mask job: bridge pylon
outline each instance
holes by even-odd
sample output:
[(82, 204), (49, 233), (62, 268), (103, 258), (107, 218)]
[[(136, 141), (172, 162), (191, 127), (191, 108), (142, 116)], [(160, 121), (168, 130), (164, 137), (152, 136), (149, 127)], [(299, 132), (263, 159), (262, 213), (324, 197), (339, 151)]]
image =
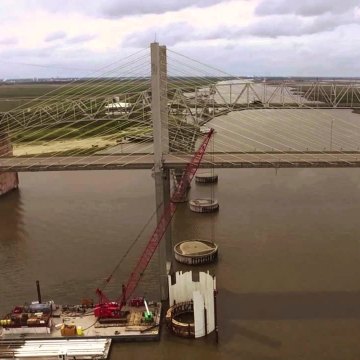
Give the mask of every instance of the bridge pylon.
[[(167, 83), (167, 62), (166, 47), (155, 42), (151, 44), (151, 114), (153, 126), (154, 152), (154, 164), (155, 192), (157, 215), (158, 223), (164, 211), (170, 201), (170, 175), (169, 170), (163, 168), (164, 155), (169, 154), (169, 137), (168, 114)], [(165, 301), (168, 297), (168, 275), (171, 266), (172, 250), (171, 225), (166, 231), (164, 240), (159, 245), (160, 279), (160, 283), (161, 299)]]

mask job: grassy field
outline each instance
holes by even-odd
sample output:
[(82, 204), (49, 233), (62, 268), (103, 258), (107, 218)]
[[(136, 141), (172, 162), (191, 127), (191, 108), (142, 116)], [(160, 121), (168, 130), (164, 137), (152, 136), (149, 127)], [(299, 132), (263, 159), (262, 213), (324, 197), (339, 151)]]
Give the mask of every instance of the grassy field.
[[(48, 102), (63, 101), (64, 99), (91, 98), (105, 97), (128, 93), (136, 93), (150, 89), (150, 79), (133, 79), (129, 80), (109, 79), (100, 80), (79, 81), (68, 83), (21, 83), (7, 84), (5, 83), (0, 85), (0, 112), (4, 112), (19, 109), (32, 107), (44, 101)], [(199, 86), (204, 86), (210, 83), (214, 83), (217, 79), (213, 78), (204, 78), (200, 79), (190, 78), (184, 78), (180, 79), (170, 79), (168, 83), (168, 89), (170, 93), (179, 86), (183, 88), (188, 84), (195, 83)]]
[(29, 108), (46, 102), (47, 104), (62, 101), (65, 99), (86, 98), (95, 98), (109, 96), (121, 93), (134, 92), (140, 92), (148, 89), (149, 85), (148, 81), (142, 80), (137, 81), (132, 81), (130, 86), (128, 81), (111, 81), (103, 83), (96, 81), (91, 83), (83, 82), (78, 82), (66, 84), (10, 84), (0, 85), (0, 112)]
[(20, 84), (22, 83), (6, 84), (0, 85), (0, 99), (20, 98), (29, 99), (41, 96), (52, 97), (74, 97), (90, 95), (92, 96), (117, 93), (122, 92), (134, 92), (130, 89), (136, 88), (135, 92), (145, 90), (149, 87), (149, 80), (131, 80), (131, 85), (128, 80), (106, 80), (104, 81), (90, 81), (86, 82), (82, 81), (66, 83), (38, 83)]
[(43, 141), (48, 141), (60, 138), (72, 139), (75, 138), (87, 138), (106, 133), (106, 135), (111, 135), (118, 134), (121, 139), (121, 134), (139, 130), (136, 123), (122, 123), (118, 121), (110, 121), (108, 122), (104, 122), (100, 124), (88, 123), (87, 122), (75, 124), (67, 124), (67, 126), (56, 125), (44, 128), (34, 128), (26, 129), (17, 132), (15, 131), (12, 136), (12, 140), (16, 142)]
[[(133, 110), (130, 115), (116, 115), (116, 120), (109, 114), (102, 99), (117, 96), (120, 101), (135, 102), (139, 93), (150, 89), (150, 79), (125, 80), (113, 79), (81, 81), (66, 84), (62, 83), (24, 83), (0, 84), (0, 113), (13, 112), (20, 114), (20, 119), (27, 122), (26, 128), (22, 128), (12, 117), (8, 117), (4, 127), (0, 131), (8, 133), (14, 146), (15, 155), (46, 154), (62, 153), (58, 155), (80, 152), (87, 152), (92, 153), (116, 144), (127, 139), (131, 141), (140, 141), (151, 137), (151, 110), (140, 103), (137, 110)], [(216, 78), (200, 79), (188, 78), (184, 79), (170, 79), (168, 83), (168, 90), (170, 98), (177, 87), (194, 82), (199, 86), (205, 86), (216, 81)], [(61, 109), (61, 117), (59, 118), (58, 107), (52, 106), (39, 114), (35, 109), (45, 103), (48, 105), (59, 104)], [(49, 125), (57, 118), (72, 121), (63, 124)], [(78, 99), (82, 99), (80, 107), (74, 107), (68, 100)], [(95, 120), (86, 121), (90, 107), (92, 116)], [(150, 126), (139, 126), (139, 121), (148, 122)], [(129, 93), (134, 94), (134, 98), (129, 97)], [(93, 98), (100, 99), (94, 103)], [(187, 91), (194, 91), (189, 87)]]
[[(61, 152), (62, 155), (79, 152), (84, 153), (91, 153), (115, 144), (125, 138), (133, 136), (141, 136), (149, 132), (150, 127), (139, 127), (139, 123), (126, 120), (112, 120), (99, 122), (95, 121), (82, 121), (49, 126), (49, 119), (56, 118), (56, 113), (49, 112), (37, 117), (32, 117), (27, 128), (22, 128), (12, 123), (8, 124), (12, 131), (8, 132), (14, 145), (14, 155), (28, 155), (41, 153), (48, 154)], [(132, 80), (130, 87), (128, 81), (107, 79), (103, 81), (81, 81), (66, 84), (60, 83), (4, 84), (0, 86), (0, 112), (13, 111), (24, 109), (32, 109), (41, 103), (52, 104), (56, 102), (67, 105), (64, 100), (88, 97), (97, 98), (134, 90), (138, 93), (149, 88), (149, 82), (145, 80)], [(71, 108), (61, 114), (63, 119), (80, 120), (84, 118), (83, 112)], [(87, 106), (88, 102), (84, 101), (83, 106)]]
[(150, 127), (140, 126), (130, 126), (124, 129), (111, 132), (105, 135), (101, 135), (94, 133), (88, 136), (84, 132), (77, 128), (71, 127), (67, 130), (60, 128), (56, 129), (51, 135), (52, 140), (48, 141), (50, 136), (48, 131), (40, 130), (37, 132), (26, 132), (26, 138), (14, 143), (14, 155), (19, 156), (25, 156), (42, 154), (47, 156), (58, 155), (64, 156), (69, 155), (77, 155), (92, 154), (96, 152), (116, 145), (120, 143), (124, 143), (132, 139), (138, 139), (139, 141), (147, 137), (151, 137), (152, 131)]

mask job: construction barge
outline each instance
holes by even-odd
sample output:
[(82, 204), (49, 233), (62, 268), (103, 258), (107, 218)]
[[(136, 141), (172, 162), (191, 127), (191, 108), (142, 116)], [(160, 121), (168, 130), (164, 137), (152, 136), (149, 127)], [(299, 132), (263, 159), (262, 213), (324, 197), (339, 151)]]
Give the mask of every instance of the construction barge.
[(61, 359), (106, 359), (112, 342), (149, 341), (156, 341), (160, 339), (161, 302), (147, 302), (142, 298), (134, 298), (122, 307), (120, 312), (111, 318), (100, 318), (96, 316), (96, 306), (88, 305), (57, 305), (52, 301), (41, 303), (37, 301), (33, 302), (29, 305), (17, 306), (8, 314), (0, 320), (0, 358), (14, 358), (21, 359), (33, 356), (50, 358), (54, 356)]

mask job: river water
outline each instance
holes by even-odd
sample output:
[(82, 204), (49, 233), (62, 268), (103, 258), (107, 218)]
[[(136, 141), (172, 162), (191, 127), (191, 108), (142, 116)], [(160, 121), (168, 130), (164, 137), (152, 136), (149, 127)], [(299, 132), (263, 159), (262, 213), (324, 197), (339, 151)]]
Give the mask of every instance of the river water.
[[(172, 224), (173, 243), (192, 238), (214, 239), (218, 244), (220, 257), (217, 264), (205, 268), (216, 274), (218, 287), (218, 309), (220, 342), (217, 346), (213, 336), (200, 340), (186, 340), (172, 337), (163, 326), (162, 340), (157, 343), (114, 344), (111, 359), (265, 359), (360, 359), (360, 228), (359, 224), (360, 202), (360, 169), (226, 169), (217, 171), (220, 181), (213, 189), (221, 210), (216, 214), (196, 214), (189, 211), (186, 204), (180, 204)], [(20, 173), (20, 190), (8, 194), (0, 199), (0, 313), (6, 313), (13, 305), (36, 299), (35, 279), (40, 279), (43, 297), (61, 303), (77, 303), (84, 297), (95, 297), (94, 291), (113, 269), (155, 210), (154, 181), (149, 170), (129, 171)], [(107, 291), (110, 296), (117, 296), (143, 248), (154, 225), (153, 219), (120, 267)], [(138, 289), (138, 294), (157, 299), (159, 295), (158, 259), (155, 255)], [(212, 191), (210, 187), (193, 184), (190, 197), (210, 197)]]
[[(192, 214), (184, 203), (177, 211), (173, 224), (173, 242), (196, 237), (215, 239), (220, 248), (220, 260), (208, 269), (216, 273), (219, 291), (219, 308), (220, 345), (216, 346), (212, 336), (205, 340), (193, 341), (174, 338), (164, 329), (161, 342), (148, 344), (118, 344), (113, 347), (111, 359), (166, 358), (251, 359), (358, 359), (360, 352), (360, 326), (359, 257), (360, 169), (282, 169), (277, 172), (271, 169), (218, 170), (219, 181), (214, 190), (220, 205), (219, 214)], [(20, 174), (21, 190), (0, 198), (0, 286), (1, 290), (0, 309), (3, 314), (15, 304), (36, 299), (35, 280), (41, 280), (43, 297), (65, 303), (78, 303), (82, 297), (94, 297), (94, 290), (112, 269), (154, 211), (154, 182), (149, 171), (26, 173)], [(109, 290), (110, 296), (120, 293), (121, 280), (126, 279), (150, 231), (150, 227), (122, 265)], [(141, 285), (138, 293), (156, 297), (159, 292), (157, 278), (158, 262), (155, 257)], [(210, 188), (193, 184), (191, 196), (210, 196)]]

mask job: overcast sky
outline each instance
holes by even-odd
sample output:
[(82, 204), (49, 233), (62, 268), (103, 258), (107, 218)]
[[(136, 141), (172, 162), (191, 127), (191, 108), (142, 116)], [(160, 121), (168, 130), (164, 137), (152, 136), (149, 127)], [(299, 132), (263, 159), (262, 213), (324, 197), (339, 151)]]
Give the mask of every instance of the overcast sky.
[(168, 48), (235, 75), (294, 76), (360, 76), (360, 0), (146, 0), (60, 0), (0, 0), (0, 78), (55, 76), (87, 76), (92, 69), (97, 69), (148, 46), (155, 38)]

